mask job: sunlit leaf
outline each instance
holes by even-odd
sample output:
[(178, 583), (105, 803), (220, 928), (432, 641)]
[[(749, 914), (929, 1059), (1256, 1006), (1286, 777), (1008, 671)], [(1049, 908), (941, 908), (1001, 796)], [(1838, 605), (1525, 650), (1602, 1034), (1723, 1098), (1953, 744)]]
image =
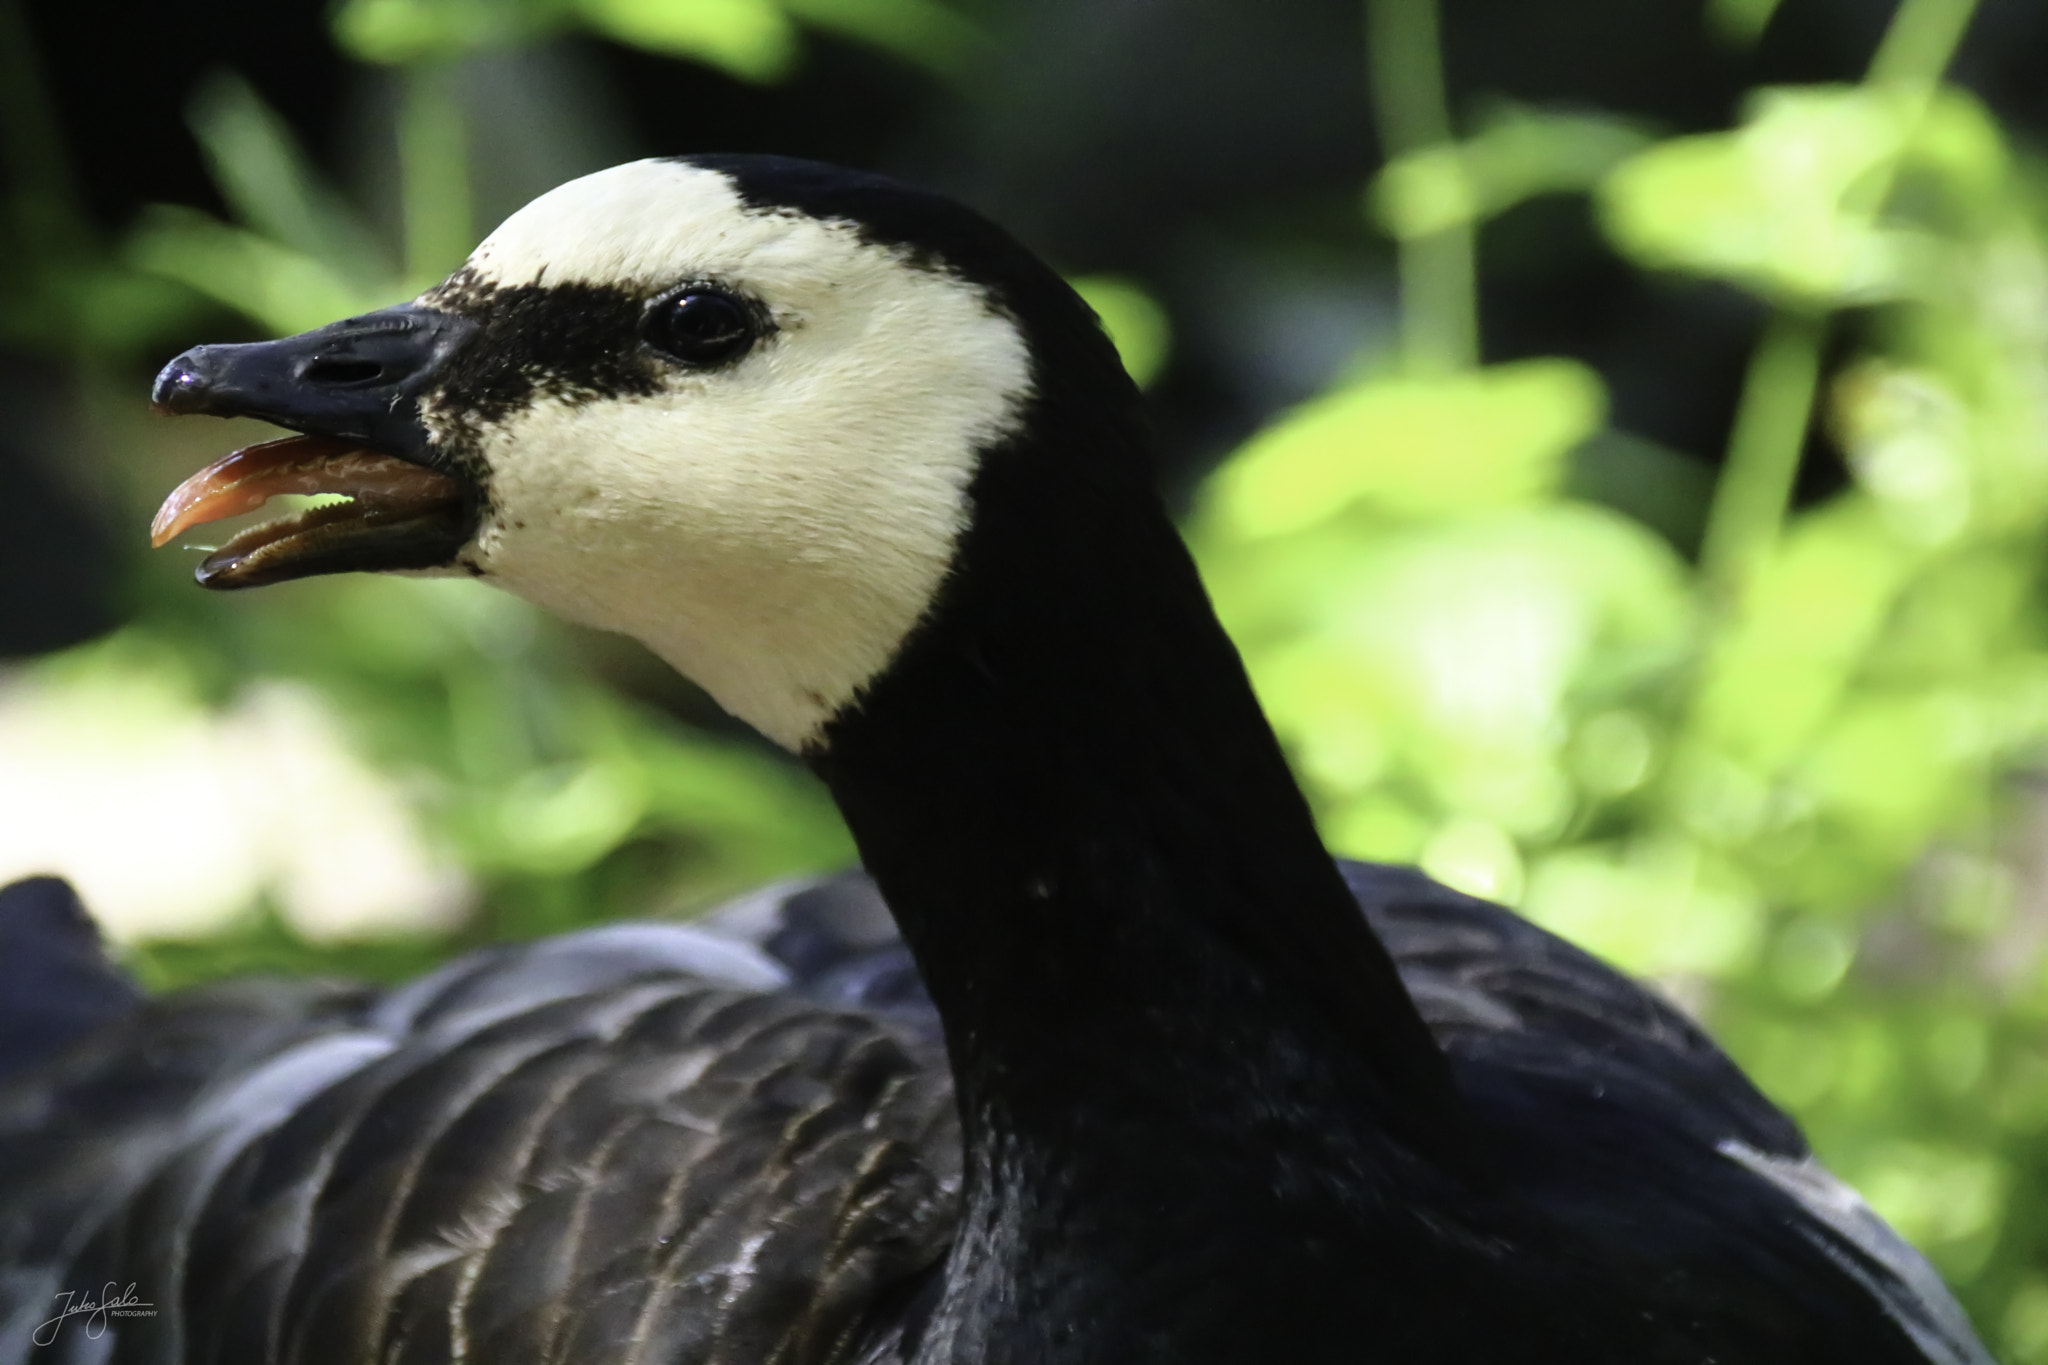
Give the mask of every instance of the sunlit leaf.
[[(36, 871), (60, 871), (78, 881), (102, 926), (119, 941), (219, 932), (268, 899), (293, 930), (310, 942), (445, 932), (466, 910), (470, 883), (424, 827), (421, 811), (391, 774), (371, 768), (332, 699), (302, 684), (249, 678), (224, 706), (208, 706), (186, 659), (164, 639), (132, 631), (52, 658), (0, 687), (0, 825), (0, 882)], [(109, 841), (123, 851), (117, 860), (103, 856)]]
[(1947, 269), (1935, 236), (1881, 212), (1901, 169), (1975, 178), (1994, 171), (2003, 154), (1974, 103), (1949, 91), (1929, 103), (1902, 91), (1868, 87), (1776, 89), (1757, 96), (1748, 121), (1737, 131), (1671, 139), (1633, 156), (1610, 173), (1599, 192), (1606, 225), (1618, 244), (1647, 264), (1723, 278), (1801, 307), (1816, 307), (1897, 297), (1910, 286), (1939, 288)]
[(582, 871), (625, 840), (639, 822), (646, 809), (645, 783), (632, 765), (595, 762), (567, 769), (531, 769), (501, 793), (495, 811), (499, 836), (489, 848), (498, 866), (522, 871), (560, 874)]
[(1915, 548), (1889, 533), (1867, 507), (1843, 506), (1808, 518), (1789, 535), (1780, 553), (1761, 570), (1747, 613), (1731, 625), (1717, 645), (1701, 683), (1695, 718), (1700, 734), (1768, 773), (1786, 762), (1828, 714), (1852, 678), (1921, 557)]
[(1951, 1274), (1966, 1274), (1980, 1263), (2004, 1213), (2004, 1193), (2009, 1177), (2004, 1163), (1991, 1153), (1935, 1144), (1894, 1143), (1883, 1148), (1875, 1160), (1849, 1172), (1876, 1210)]
[(557, 23), (569, 0), (344, 0), (332, 18), (335, 40), (344, 51), (367, 62), (399, 64), (452, 59), (480, 49), (507, 46), (541, 36)]
[(1369, 202), (1380, 223), (1396, 237), (1420, 237), (1490, 217), (1538, 194), (1589, 189), (1619, 161), (1644, 147), (1649, 139), (1639, 128), (1613, 116), (1546, 110), (1512, 104), (1496, 107), (1470, 139), (1409, 153), (1390, 162), (1370, 187)]
[(1380, 379), (1345, 388), (1299, 407), (1253, 439), (1218, 473), (1211, 487), (1212, 513), (1228, 532), (1252, 538), (1301, 531), (1363, 501), (1405, 517), (1528, 500), (1556, 487), (1571, 447), (1597, 429), (1605, 413), (1604, 391), (1595, 373), (1572, 362), (1543, 359), (1437, 378)]
[(1171, 340), (1170, 326), (1163, 308), (1142, 286), (1124, 276), (1096, 275), (1073, 279), (1069, 282), (1096, 313), (1118, 350), (1128, 374), (1142, 387), (1148, 385), (1166, 362)]
[[(1367, 827), (1349, 804), (1376, 800), (1376, 786), (1399, 777), (1441, 811), (1486, 821), (1519, 838), (1552, 839), (1575, 808), (1567, 716), (1580, 699), (1623, 694), (1670, 664), (1688, 639), (1690, 615), (1682, 568), (1661, 540), (1601, 508), (1559, 504), (1470, 516), (1432, 527), (1394, 527), (1346, 552), (1333, 534), (1204, 549), (1203, 560), (1225, 622), (1254, 647), (1249, 657), (1261, 695), (1329, 821), (1337, 846), (1361, 853), (1340, 831)], [(1628, 734), (1609, 743), (1605, 795), (1642, 781), (1656, 741), (1642, 723), (1614, 720)]]
[(1847, 447), (1854, 473), (1894, 526), (1909, 537), (1932, 545), (1947, 542), (1963, 531), (1975, 510), (1969, 414), (1939, 377), (1869, 361), (1837, 378), (1833, 395), (1833, 417)]
[(799, 37), (785, 10), (773, 0), (574, 0), (577, 14), (593, 30), (609, 38), (658, 53), (706, 62), (745, 80), (765, 82), (782, 77), (796, 57)]
[(1854, 959), (1856, 946), (1853, 934), (1843, 924), (1818, 917), (1797, 918), (1781, 928), (1771, 950), (1769, 968), (1776, 986), (1790, 998), (1808, 1002), (1823, 999), (1840, 985)]
[(1716, 978), (1748, 967), (1762, 946), (1764, 913), (1753, 888), (1729, 867), (1682, 840), (1659, 841), (1632, 847), (1584, 845), (1543, 858), (1532, 868), (1522, 908), (1532, 919), (1631, 972), (1643, 975), (1697, 974)]
[(1829, 819), (1854, 823), (1860, 836), (1876, 844), (1920, 848), (1962, 814), (1976, 814), (1967, 798), (1983, 758), (1967, 698), (1937, 694), (1894, 697), (1862, 695), (1843, 708), (1817, 738), (1800, 776)]
[(1432, 876), (1447, 885), (1470, 894), (1510, 905), (1519, 903), (1523, 895), (1525, 870), (1518, 846), (1505, 830), (1488, 821), (1463, 816), (1447, 822), (1431, 835), (1420, 851), (1416, 863)]
[(2048, 1272), (2037, 1272), (2026, 1276), (2011, 1297), (2001, 1324), (2008, 1359), (2028, 1361), (2048, 1360)]
[(1592, 712), (1578, 723), (1570, 737), (1568, 758), (1571, 774), (1581, 788), (1596, 799), (1620, 796), (1638, 789), (1652, 773), (1658, 758), (1661, 738), (1647, 716), (1626, 707)]

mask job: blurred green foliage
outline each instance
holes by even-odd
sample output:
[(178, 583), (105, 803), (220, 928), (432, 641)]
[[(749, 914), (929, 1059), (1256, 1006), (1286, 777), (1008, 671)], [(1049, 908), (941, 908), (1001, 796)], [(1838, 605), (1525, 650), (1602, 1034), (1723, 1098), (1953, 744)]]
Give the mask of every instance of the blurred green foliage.
[[(1563, 360), (1447, 370), (1442, 352), (1413, 354), (1457, 325), (1410, 328), (1411, 349), (1284, 416), (1218, 471), (1193, 530), (1206, 574), (1338, 850), (1421, 865), (1450, 883), (1516, 904), (1542, 923), (1706, 1005), (1717, 1031), (1768, 1092), (1797, 1110), (1822, 1152), (1953, 1277), (2008, 1360), (2048, 1359), (2048, 968), (2004, 832), (2039, 838), (2017, 822), (2048, 735), (2048, 639), (2040, 546), (2048, 527), (2048, 235), (2037, 166), (2013, 150), (1980, 104), (1936, 82), (1946, 51), (1891, 46), (1862, 86), (1759, 91), (1737, 129), (1655, 142), (1595, 118), (1519, 115), (1400, 155), (1373, 186), (1372, 207), (1411, 252), (1537, 191), (1590, 191), (1613, 243), (1642, 267), (1727, 281), (1771, 304), (1697, 564), (1624, 512), (1571, 495), (1573, 458), (1603, 436), (1599, 377)], [(1788, 511), (1799, 452), (1817, 420), (1849, 455), (1853, 485), (1820, 505)], [(1404, 303), (1412, 311), (1462, 299), (1404, 266)], [(1833, 336), (1853, 352), (1820, 388), (1821, 346)], [(1930, 7), (1913, 0), (1895, 22), (1927, 28)]]
[[(1370, 7), (1389, 160), (1363, 203), (1401, 250), (1403, 341), (1250, 439), (1208, 484), (1190, 528), (1206, 575), (1338, 851), (1419, 864), (1449, 883), (1503, 900), (1695, 1005), (1765, 1089), (1800, 1115), (1823, 1155), (1941, 1264), (2003, 1360), (2048, 1363), (2048, 972), (2040, 769), (2048, 727), (2048, 209), (2042, 170), (1970, 96), (1939, 81), (1970, 7), (1964, 0), (1907, 0), (1864, 84), (1759, 91), (1736, 128), (1669, 140), (1599, 114), (1498, 105), (1459, 136), (1443, 99), (1432, 5), (1379, 0)], [(138, 947), (142, 971), (159, 985), (257, 966), (399, 975), (471, 941), (545, 932), (607, 914), (694, 906), (755, 879), (845, 861), (851, 848), (816, 784), (755, 744), (685, 728), (598, 681), (563, 633), (519, 603), (460, 584), (344, 579), (225, 602), (195, 593), (158, 563), (135, 575), (145, 623), (44, 669), (181, 671), (217, 706), (258, 676), (291, 674), (330, 697), (374, 763), (404, 776), (425, 821), (475, 878), (481, 910), (453, 939), (310, 946), (266, 908), (217, 941)], [(247, 85), (224, 73), (195, 94), (190, 116), (234, 221), (164, 205), (115, 246), (67, 227), (60, 175), (29, 181), (9, 209), (48, 269), (0, 278), (9, 339), (100, 365), (210, 300), (271, 331), (294, 331), (412, 293), (454, 265), (475, 234), (450, 62), (577, 27), (763, 82), (788, 70), (806, 27), (848, 34), (932, 71), (956, 75), (983, 39), (969, 18), (934, 0), (348, 0), (334, 22), (348, 52), (398, 69), (403, 232), (390, 243), (329, 186)], [(1589, 194), (1612, 243), (1643, 269), (1726, 282), (1770, 307), (1697, 559), (1621, 506), (1579, 494), (1585, 464), (1651, 449), (1610, 425), (1601, 377), (1562, 358), (1479, 367), (1473, 259), (1478, 224), (1533, 195)], [(1171, 344), (1159, 307), (1127, 280), (1080, 281), (1142, 381)], [(1849, 456), (1849, 488), (1794, 512), (1792, 478), (1816, 424)], [(1708, 17), (1723, 37), (1755, 35), (1769, 0), (1717, 0)], [(15, 127), (35, 119), (17, 89)]]
[(478, 50), (532, 42), (576, 28), (665, 55), (702, 62), (745, 80), (772, 81), (786, 74), (799, 53), (801, 27), (811, 26), (858, 40), (941, 73), (955, 71), (983, 39), (969, 18), (938, 0), (347, 0), (335, 14), (335, 35), (345, 50), (365, 61), (406, 65), (456, 58)]

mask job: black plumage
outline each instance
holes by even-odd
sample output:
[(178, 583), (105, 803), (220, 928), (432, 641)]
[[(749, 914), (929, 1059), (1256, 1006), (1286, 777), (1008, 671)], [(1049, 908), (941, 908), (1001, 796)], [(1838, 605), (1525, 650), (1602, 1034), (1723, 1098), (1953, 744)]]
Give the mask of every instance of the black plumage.
[(159, 999), (7, 1093), (0, 1121), (0, 1262), (7, 1266), (0, 1359), (16, 1360), (62, 1290), (132, 1284), (159, 1312), (94, 1339), (81, 1321), (61, 1324), (33, 1359), (183, 1361), (504, 1360), (730, 1362), (835, 1358), (881, 1292), (942, 1256), (959, 1185), (954, 1111), (929, 1016), (892, 1023), (880, 1013), (807, 1000), (860, 963), (839, 952), (785, 989), (771, 959), (688, 930), (647, 925), (473, 955), (393, 993), (309, 983), (234, 983)]
[[(750, 897), (689, 931), (651, 925), (475, 954), (395, 992), (313, 983), (228, 983), (148, 1002), (0, 1094), (0, 1361), (289, 1362), (477, 1359), (672, 1365), (912, 1360), (932, 1327), (961, 1213), (960, 1134), (933, 1010), (869, 880), (848, 874)], [(1917, 1259), (1869, 1216), (1840, 1228), (1716, 1148), (1731, 1140), (1788, 1162), (1807, 1155), (1796, 1130), (1673, 1008), (1552, 935), (1402, 868), (1339, 865), (1481, 1122), (1517, 1139), (1496, 1177), (1584, 1225), (1610, 1279), (1578, 1360), (1978, 1360), (1961, 1319)], [(119, 1321), (97, 1340), (73, 1319), (22, 1351), (60, 1291), (133, 1284), (158, 1317)], [(1388, 1342), (1380, 1359), (1476, 1360), (1493, 1314), (1472, 1302), (1434, 1350)], [(1597, 1325), (1624, 1305), (1649, 1317), (1625, 1358)], [(1213, 1293), (1198, 1262), (1169, 1270), (1194, 1303)], [(1512, 1263), (1540, 1249), (1503, 1243), (1491, 1255)], [(1887, 1311), (1933, 1345), (1917, 1354)], [(1212, 1216), (1200, 1190), (1181, 1198), (1200, 1218)], [(706, 935), (740, 946), (721, 957)]]
[(137, 1006), (140, 996), (132, 984), (111, 969), (95, 925), (69, 885), (56, 877), (30, 877), (0, 888), (0, 1079), (29, 1067), (73, 1039)]

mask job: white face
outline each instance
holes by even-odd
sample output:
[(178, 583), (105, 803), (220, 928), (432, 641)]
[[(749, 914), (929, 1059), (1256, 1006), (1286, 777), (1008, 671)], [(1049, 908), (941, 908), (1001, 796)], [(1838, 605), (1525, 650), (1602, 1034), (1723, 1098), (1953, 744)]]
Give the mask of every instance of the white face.
[[(938, 593), (968, 515), (966, 491), (980, 452), (1012, 427), (1030, 385), (1025, 340), (978, 287), (862, 240), (850, 224), (749, 208), (721, 172), (654, 160), (617, 167), (561, 186), (515, 213), (473, 253), (467, 272), (488, 287), (604, 285), (651, 298), (685, 282), (712, 281), (764, 304), (776, 330), (735, 363), (715, 370), (665, 369), (651, 394), (553, 397), (542, 387), (509, 413), (470, 426), (469, 449), (488, 465), (492, 507), (465, 559), (497, 583), (565, 617), (635, 636), (778, 744), (799, 750), (887, 664)], [(428, 398), (423, 416), (437, 436), (455, 430), (463, 416)]]

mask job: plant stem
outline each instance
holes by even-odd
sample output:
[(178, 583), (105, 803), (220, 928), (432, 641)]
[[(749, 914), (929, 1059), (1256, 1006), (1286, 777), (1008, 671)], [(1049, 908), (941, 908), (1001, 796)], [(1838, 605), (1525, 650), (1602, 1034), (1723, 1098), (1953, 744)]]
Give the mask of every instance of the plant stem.
[(1441, 64), (1437, 0), (1368, 0), (1367, 16), (1370, 68), (1378, 126), (1389, 158), (1449, 142), (1452, 136)]
[[(1453, 143), (1444, 84), (1437, 0), (1368, 0), (1366, 11), (1369, 66), (1377, 123), (1387, 161)], [(1412, 372), (1443, 372), (1471, 368), (1479, 359), (1475, 226), (1468, 221), (1399, 242), (1403, 364)]]
[(1871, 62), (1866, 79), (1871, 84), (1933, 86), (1946, 72), (1976, 7), (1976, 0), (1902, 0)]
[(1724, 40), (1745, 48), (1754, 46), (1768, 27), (1779, 6), (1779, 0), (1709, 0), (1705, 15), (1708, 29)]
[[(1975, 8), (1975, 0), (1902, 0), (1871, 62), (1864, 85), (1892, 91), (1901, 96), (1906, 110), (1902, 149), (1924, 124), (1942, 77), (1954, 55)], [(1874, 218), (1890, 198), (1900, 167), (1900, 157), (1895, 157), (1878, 174), (1871, 177), (1852, 194), (1849, 204), (1867, 217)]]
[(1468, 221), (1400, 243), (1399, 264), (1402, 299), (1402, 339), (1405, 367), (1414, 372), (1445, 373), (1473, 368), (1478, 363), (1476, 255), (1476, 230)]
[(1788, 508), (1817, 386), (1824, 320), (1812, 314), (1782, 310), (1771, 318), (1750, 360), (1730, 442), (1727, 460), (1715, 489), (1701, 553), (1701, 567), (1712, 596), (1725, 606), (1738, 604), (1777, 539)]
[(404, 203), (405, 269), (410, 285), (420, 288), (442, 278), (463, 259), (475, 241), (464, 121), (455, 86), (458, 73), (454, 67), (423, 63), (405, 69), (402, 79), (399, 137)]
[[(1784, 522), (1817, 389), (1824, 317), (1782, 308), (1771, 320), (1752, 357), (1731, 438), (1727, 461), (1715, 492), (1702, 549), (1701, 566), (1712, 594), (1725, 607), (1738, 605), (1760, 565), (1767, 558)], [(1952, 59), (1975, 7), (1975, 0), (1902, 0), (1871, 64), (1865, 83), (1917, 91), (1925, 104)], [(1882, 211), (1897, 168), (1892, 165), (1867, 185), (1857, 211), (1872, 217)]]

